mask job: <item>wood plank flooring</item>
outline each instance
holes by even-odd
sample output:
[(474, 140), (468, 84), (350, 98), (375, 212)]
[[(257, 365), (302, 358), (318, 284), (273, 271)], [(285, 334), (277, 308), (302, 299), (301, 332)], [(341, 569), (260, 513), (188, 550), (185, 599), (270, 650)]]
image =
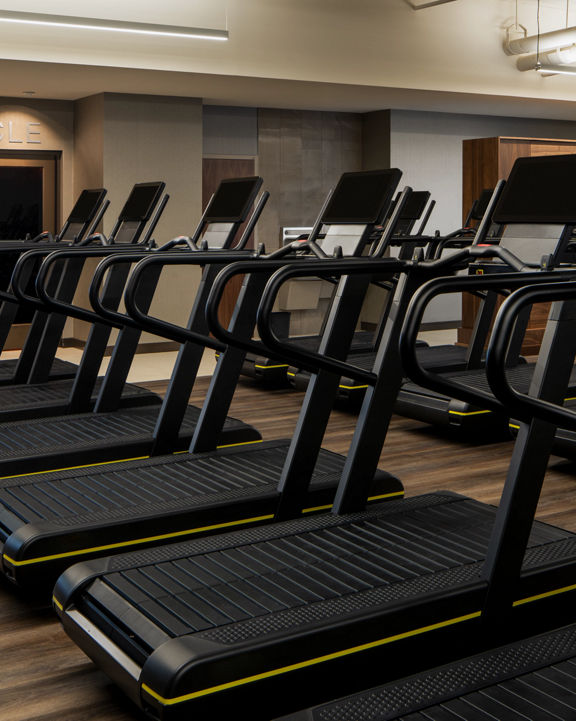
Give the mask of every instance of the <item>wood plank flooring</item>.
[[(32, 602), (19, 599), (9, 587), (0, 584), (0, 721), (134, 721), (144, 718), (65, 635), (51, 611), (38, 609)], [(379, 465), (402, 478), (408, 496), (441, 488), (454, 490), (491, 503), (497, 503), (513, 444), (480, 439), (464, 441), (435, 431), (417, 422), (395, 417)], [(267, 440), (289, 436), (294, 426), (303, 394), (287, 390), (265, 391), (247, 380), (241, 384), (233, 405), (232, 414), (256, 425)], [(541, 519), (576, 531), (576, 507), (573, 500), (576, 483), (576, 467), (566, 461), (552, 459), (539, 509)], [(332, 416), (325, 444), (331, 450), (345, 452), (356, 420), (354, 414), (336, 410)], [(202, 379), (191, 401), (200, 401), (207, 383)]]

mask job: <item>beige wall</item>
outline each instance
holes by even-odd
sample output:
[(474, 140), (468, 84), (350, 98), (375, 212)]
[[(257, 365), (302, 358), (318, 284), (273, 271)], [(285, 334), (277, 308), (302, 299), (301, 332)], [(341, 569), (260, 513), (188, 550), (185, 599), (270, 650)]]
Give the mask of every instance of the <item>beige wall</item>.
[[(134, 183), (161, 180), (165, 181), (170, 200), (154, 234), (159, 245), (175, 236), (192, 232), (201, 214), (202, 106), (198, 99), (104, 94), (76, 102), (75, 150), (78, 187), (102, 184), (108, 191), (108, 197), (111, 203), (104, 220), (104, 232), (109, 233)], [(201, 272), (185, 268), (167, 271), (161, 281), (153, 311), (161, 317), (180, 323), (185, 323)], [(86, 338), (86, 325), (75, 321), (73, 329), (74, 338)], [(82, 289), (82, 298), (86, 298), (86, 282)], [(147, 334), (145, 341), (157, 340)]]

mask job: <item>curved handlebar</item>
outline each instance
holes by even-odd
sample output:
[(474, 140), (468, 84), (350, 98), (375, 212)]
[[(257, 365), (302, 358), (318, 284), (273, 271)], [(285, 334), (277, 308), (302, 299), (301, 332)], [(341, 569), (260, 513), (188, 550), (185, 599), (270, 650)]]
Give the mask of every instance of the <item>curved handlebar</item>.
[[(155, 265), (189, 265), (228, 264), (239, 260), (239, 250), (221, 251), (200, 251), (190, 254), (174, 253), (173, 255), (168, 253), (160, 255), (155, 254), (142, 259), (135, 267), (127, 284), (124, 298), (126, 309), (134, 321), (141, 327), (181, 343), (190, 341), (195, 342), (218, 351), (224, 350), (225, 346), (210, 336), (199, 333), (177, 325), (151, 315), (141, 310), (137, 303), (136, 296), (139, 283), (143, 273), (149, 268)], [(254, 256), (250, 251), (250, 255), (246, 255), (246, 261)]]
[[(476, 405), (499, 411), (507, 411), (501, 402), (491, 394), (465, 386), (423, 367), (420, 363), (416, 351), (416, 341), (424, 313), (430, 302), (437, 296), (442, 294), (475, 290), (498, 290), (502, 288), (513, 289), (536, 283), (550, 283), (551, 273), (541, 271), (529, 273), (506, 273), (491, 275), (441, 278), (430, 280), (415, 293), (409, 305), (400, 336), (400, 350), (404, 369), (408, 376), (422, 386)], [(574, 277), (574, 271), (553, 271), (557, 282), (568, 280)]]
[[(112, 246), (93, 248), (82, 248), (78, 247), (74, 249), (53, 251), (47, 256), (40, 267), (36, 280), (36, 288), (42, 307), (48, 306), (67, 315), (92, 323), (101, 323), (103, 319), (101, 315), (85, 308), (68, 303), (56, 298), (49, 293), (47, 287), (50, 269), (56, 262), (72, 258), (99, 258), (112, 255), (113, 261), (126, 263), (141, 258), (144, 251), (138, 254), (134, 253), (133, 247), (116, 245)], [(106, 318), (110, 325), (121, 327), (126, 324), (115, 319)]]
[(576, 413), (568, 409), (545, 400), (521, 393), (512, 387), (505, 373), (505, 366), (507, 340), (517, 317), (524, 308), (538, 302), (576, 300), (576, 274), (573, 280), (561, 282), (547, 282), (537, 287), (527, 287), (519, 289), (508, 298), (502, 306), (496, 318), (486, 361), (486, 374), (492, 390), (515, 416), (522, 420), (529, 420), (535, 416), (556, 425), (576, 431)]

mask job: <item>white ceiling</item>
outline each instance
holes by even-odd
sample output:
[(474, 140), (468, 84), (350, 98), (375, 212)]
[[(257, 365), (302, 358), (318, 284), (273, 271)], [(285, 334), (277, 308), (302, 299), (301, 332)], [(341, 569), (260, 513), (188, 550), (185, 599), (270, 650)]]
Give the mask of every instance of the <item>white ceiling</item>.
[[(41, 98), (74, 99), (101, 92), (127, 92), (202, 97), (206, 103), (365, 111), (387, 108), (401, 108), (553, 118), (576, 120), (576, 77), (543, 77), (534, 72), (520, 73), (502, 48), (506, 27), (514, 21), (515, 0), (460, 0), (415, 12), (404, 0), (189, 0), (122, 0), (99, 0), (97, 17), (190, 26), (228, 28), (231, 37), (227, 43), (105, 34), (88, 31), (0, 25), (0, 96), (17, 97), (32, 89)], [(97, 15), (92, 1), (0, 0), (0, 9), (93, 16)], [(567, 0), (541, 0), (541, 32), (565, 26)], [(536, 32), (536, 0), (518, 0), (520, 21), (531, 34)], [(576, 6), (568, 18), (576, 26)]]

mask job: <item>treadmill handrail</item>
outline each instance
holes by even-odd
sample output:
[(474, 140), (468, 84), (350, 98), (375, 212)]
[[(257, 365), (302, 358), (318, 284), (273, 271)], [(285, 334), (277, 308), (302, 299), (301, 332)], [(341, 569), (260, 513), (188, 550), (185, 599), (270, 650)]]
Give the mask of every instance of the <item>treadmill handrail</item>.
[(544, 282), (538, 287), (529, 286), (516, 290), (502, 305), (496, 317), (486, 360), (486, 373), (488, 381), (494, 393), (508, 409), (512, 411), (512, 415), (522, 420), (528, 420), (535, 416), (558, 426), (576, 431), (576, 412), (542, 399), (520, 392), (511, 385), (505, 373), (505, 364), (507, 345), (517, 317), (527, 306), (540, 302), (576, 300), (576, 270), (572, 280), (552, 282)]
[[(424, 284), (414, 295), (407, 310), (400, 336), (400, 351), (404, 370), (412, 380), (422, 386), (468, 403), (509, 415), (509, 409), (493, 395), (477, 389), (466, 386), (424, 367), (418, 358), (416, 348), (416, 340), (425, 311), (431, 301), (439, 295), (474, 290), (498, 290), (502, 288), (515, 289), (538, 283), (549, 283), (552, 275), (556, 278), (556, 282), (568, 281), (575, 277), (576, 270), (515, 273), (476, 276), (435, 278)], [(522, 418), (527, 416), (526, 410), (522, 408)]]
[[(286, 258), (271, 261), (273, 265), (263, 265), (270, 262), (266, 259), (255, 261), (256, 253), (251, 252), (244, 260), (239, 260), (238, 251), (199, 251), (192, 254), (165, 254), (146, 257), (137, 264), (127, 284), (124, 299), (126, 308), (134, 320), (138, 322), (138, 326), (154, 332), (181, 343), (188, 342), (196, 342), (218, 351), (223, 351), (228, 344), (207, 335), (203, 335), (146, 313), (139, 308), (136, 301), (136, 292), (140, 276), (148, 266), (160, 263), (164, 265), (204, 265), (208, 263), (223, 264), (227, 267), (238, 267), (237, 275), (256, 271), (263, 272), (267, 269), (270, 273), (286, 264)], [(214, 301), (216, 305), (215, 310), (216, 318), (221, 295)], [(212, 296), (211, 292), (207, 305), (207, 315)], [(259, 353), (263, 347), (258, 346)]]
[[(394, 274), (414, 265), (414, 261), (408, 261), (391, 258), (360, 257), (343, 259), (327, 257), (319, 260), (311, 259), (297, 263), (298, 257), (288, 267), (282, 266), (269, 280), (262, 298), (259, 313), (259, 332), (266, 334), (266, 343), (236, 337), (220, 324), (217, 309), (226, 285), (233, 276), (246, 272), (246, 266), (240, 267), (235, 264), (223, 269), (216, 278), (207, 301), (206, 314), (209, 327), (214, 336), (223, 342), (260, 355), (267, 355), (283, 362), (287, 359), (314, 373), (319, 368), (366, 382), (374, 383), (375, 375), (350, 364), (310, 351), (299, 350), (275, 336), (267, 319), (272, 311), (275, 298), (282, 284), (291, 278), (303, 275), (342, 275), (354, 273), (370, 274), (387, 273)], [(427, 263), (425, 267), (434, 269), (456, 264), (469, 256), (465, 251), (449, 258)], [(261, 272), (266, 269), (265, 260), (250, 266), (250, 272)]]
[[(143, 312), (138, 306), (135, 300), (136, 291), (140, 276), (149, 265), (158, 264), (172, 264), (205, 265), (209, 263), (218, 265), (222, 264), (227, 265), (239, 261), (243, 269), (237, 272), (243, 275), (246, 271), (245, 263), (261, 257), (256, 266), (258, 271), (264, 261), (273, 261), (273, 271), (285, 265), (287, 261), (284, 257), (295, 249), (299, 250), (306, 249), (321, 257), (328, 257), (313, 241), (293, 242), (275, 251), (265, 258), (261, 256), (259, 251), (246, 251), (246, 256), (241, 256), (236, 248), (225, 250), (218, 249), (207, 251), (198, 250), (193, 253), (166, 253), (150, 255), (139, 262), (135, 267), (126, 287), (124, 300), (127, 311), (131, 314), (131, 322), (138, 321), (138, 328), (142, 327), (181, 343), (190, 341), (196, 342), (218, 351), (223, 351), (227, 346), (210, 336), (198, 333)], [(99, 311), (102, 307), (99, 300), (91, 297)], [(108, 259), (100, 264), (97, 271), (106, 263), (112, 262)], [(217, 298), (217, 306), (222, 298)], [(263, 349), (258, 346), (258, 353)], [(112, 315), (106, 311), (107, 316)], [(300, 260), (297, 258), (289, 260)]]
[(25, 286), (27, 282), (22, 277), (27, 264), (54, 253), (60, 253), (69, 252), (75, 256), (88, 250), (79, 246), (74, 247), (70, 246), (67, 250), (56, 250), (52, 247), (35, 248), (25, 252), (19, 257), (15, 265), (12, 273), (10, 285), (15, 298), (15, 302), (20, 303), (22, 302), (33, 307), (38, 310), (45, 311), (46, 307), (45, 303), (37, 296), (32, 296), (27, 293)]
[[(319, 368), (339, 374), (373, 386), (376, 381), (376, 374), (316, 352), (295, 348), (295, 344), (288, 344), (274, 333), (270, 320), (274, 302), (282, 284), (298, 273), (286, 269), (275, 274), (270, 280), (263, 295), (258, 316), (258, 330), (265, 343), (273, 352), (276, 357), (290, 360), (292, 364), (313, 372)], [(359, 258), (350, 262), (338, 260), (338, 266), (332, 265), (329, 270), (334, 275), (370, 273), (426, 272), (437, 274), (439, 270), (459, 266), (461, 262), (469, 258), (468, 248), (445, 259), (423, 262), (416, 260), (409, 261), (389, 258), (381, 259)], [(328, 266), (315, 262), (313, 267), (307, 267), (304, 275), (313, 275)], [(217, 336), (217, 329), (213, 326), (212, 330)], [(333, 265), (336, 261), (330, 261)]]
[[(134, 253), (134, 246), (117, 244), (93, 249), (81, 248), (74, 250), (60, 250), (54, 251), (46, 257), (39, 269), (35, 285), (40, 301), (39, 305), (44, 311), (46, 306), (66, 315), (92, 323), (101, 323), (106, 322), (116, 328), (121, 328), (126, 323), (120, 323), (117, 319), (104, 318), (99, 314), (86, 308), (62, 301), (49, 293), (47, 287), (50, 269), (56, 262), (70, 258), (82, 257), (87, 259), (113, 256), (115, 261), (125, 263), (140, 259), (145, 250), (138, 254)], [(118, 258), (119, 254), (123, 258)]]
[[(276, 297), (282, 284), (297, 274), (291, 269), (286, 269), (275, 274), (268, 283), (262, 298), (258, 314), (258, 329), (261, 337), (268, 349), (272, 350), (276, 357), (284, 359), (289, 358), (292, 364), (310, 372), (318, 368), (334, 372), (360, 382), (372, 385), (376, 382), (376, 375), (358, 367), (309, 350), (300, 350), (277, 336), (272, 329), (270, 319)], [(396, 272), (415, 271), (436, 273), (440, 269), (457, 267), (463, 260), (474, 258), (496, 257), (502, 260), (518, 271), (526, 271), (528, 265), (523, 263), (510, 251), (499, 246), (470, 246), (448, 257), (423, 262), (411, 261), (387, 272)], [(371, 272), (378, 273), (378, 260), (362, 259), (371, 264)], [(354, 273), (362, 272), (362, 266), (356, 260), (354, 265), (349, 266)], [(341, 265), (333, 275), (347, 274), (346, 266)], [(221, 329), (211, 325), (212, 332), (218, 337)], [(306, 269), (305, 275), (317, 275), (311, 267)], [(383, 259), (389, 262), (393, 259)], [(316, 263), (313, 268), (319, 268)], [(384, 273), (389, 269), (383, 268)]]

